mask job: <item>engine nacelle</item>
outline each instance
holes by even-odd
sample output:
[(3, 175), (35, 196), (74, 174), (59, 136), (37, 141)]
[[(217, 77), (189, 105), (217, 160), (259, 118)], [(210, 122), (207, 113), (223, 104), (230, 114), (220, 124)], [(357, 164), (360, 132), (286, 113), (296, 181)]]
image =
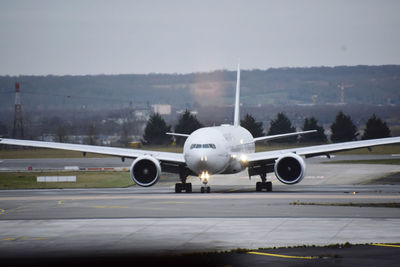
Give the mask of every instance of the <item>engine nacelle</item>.
[(289, 153), (278, 158), (276, 161), (274, 168), (275, 174), (278, 180), (286, 184), (294, 184), (299, 182), (303, 179), (305, 172), (305, 163), (303, 159), (299, 156), (293, 153)]
[(148, 155), (144, 155), (135, 159), (130, 168), (130, 175), (133, 181), (137, 184), (144, 187), (148, 187), (153, 185), (159, 180), (161, 173), (161, 166), (159, 161), (153, 157)]

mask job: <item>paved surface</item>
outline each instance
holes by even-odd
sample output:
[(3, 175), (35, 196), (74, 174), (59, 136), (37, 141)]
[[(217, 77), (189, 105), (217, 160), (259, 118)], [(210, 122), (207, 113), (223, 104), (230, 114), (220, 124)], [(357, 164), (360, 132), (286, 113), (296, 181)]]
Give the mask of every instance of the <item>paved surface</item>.
[[(181, 257), (166, 259), (164, 255), (245, 248), (265, 253), (275, 253), (270, 250), (255, 250), (259, 248), (304, 245), (325, 245), (339, 243), (396, 243), (400, 241), (400, 209), (383, 207), (378, 208), (368, 207), (304, 205), (292, 205), (296, 203), (332, 204), (343, 203), (400, 203), (400, 185), (358, 185), (364, 181), (398, 171), (400, 166), (380, 165), (330, 165), (320, 164), (318, 160), (309, 164), (307, 177), (299, 185), (291, 186), (281, 185), (272, 177), (274, 193), (255, 192), (254, 185), (257, 179), (248, 180), (245, 173), (223, 178), (223, 176), (212, 178), (212, 194), (198, 194), (200, 184), (196, 178), (191, 178), (195, 192), (191, 194), (173, 194), (173, 179), (165, 179), (155, 186), (149, 188), (50, 190), (18, 190), (0, 191), (0, 261), (31, 265), (32, 260), (41, 265), (45, 263), (58, 264), (61, 257), (71, 264), (85, 260), (99, 266), (101, 259), (115, 263), (115, 257), (123, 264), (137, 261), (157, 265), (164, 262), (179, 266), (183, 263), (200, 266), (215, 265), (245, 266), (249, 265), (297, 265), (330, 264), (348, 266), (366, 263), (363, 251), (375, 257), (372, 265), (389, 265), (397, 263), (400, 259), (399, 248), (366, 246), (342, 254), (324, 249), (318, 252), (308, 248), (301, 250), (277, 250), (276, 254), (289, 255), (332, 255), (325, 259), (298, 259), (252, 254), (231, 253), (221, 257), (216, 254), (196, 261), (196, 254), (186, 261)], [(155, 260), (150, 257), (155, 255), (162, 257)], [(332, 254), (342, 256), (337, 259)]]
[(184, 193), (175, 194), (170, 186), (159, 185), (148, 188), (133, 187), (122, 189), (69, 189), (47, 190), (18, 190), (0, 191), (0, 208), (5, 211), (1, 214), (0, 220), (21, 220), (111, 218), (244, 218), (286, 217), (295, 218), (301, 217), (338, 218), (400, 218), (400, 209), (390, 208), (325, 206), (292, 205), (297, 202), (314, 203), (377, 203), (400, 202), (400, 186), (385, 185), (377, 186), (350, 185), (346, 186), (275, 186), (273, 193), (255, 192), (254, 187), (232, 186), (214, 186), (211, 194), (199, 194), (199, 187), (194, 187), (195, 193), (189, 194)]

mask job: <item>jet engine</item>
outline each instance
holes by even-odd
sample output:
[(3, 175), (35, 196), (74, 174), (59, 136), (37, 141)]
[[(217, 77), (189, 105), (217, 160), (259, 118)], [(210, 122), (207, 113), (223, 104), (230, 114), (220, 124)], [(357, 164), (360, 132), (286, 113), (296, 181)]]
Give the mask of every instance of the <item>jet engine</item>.
[(289, 153), (278, 158), (275, 163), (274, 169), (277, 179), (283, 183), (288, 184), (294, 184), (299, 182), (303, 179), (305, 172), (305, 163), (303, 159), (299, 156), (293, 153)]
[(159, 180), (161, 172), (161, 167), (160, 162), (156, 159), (148, 155), (144, 155), (135, 159), (130, 168), (130, 175), (133, 181), (137, 184), (144, 187), (148, 187), (153, 185)]

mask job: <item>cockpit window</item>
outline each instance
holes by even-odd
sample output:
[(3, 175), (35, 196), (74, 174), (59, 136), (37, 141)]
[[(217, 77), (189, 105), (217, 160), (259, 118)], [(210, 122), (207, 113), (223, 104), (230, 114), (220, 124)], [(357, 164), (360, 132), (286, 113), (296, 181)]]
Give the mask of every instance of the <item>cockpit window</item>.
[(193, 144), (190, 146), (190, 150), (191, 149), (197, 148), (195, 149), (202, 148), (209, 148), (216, 149), (216, 148), (215, 144)]

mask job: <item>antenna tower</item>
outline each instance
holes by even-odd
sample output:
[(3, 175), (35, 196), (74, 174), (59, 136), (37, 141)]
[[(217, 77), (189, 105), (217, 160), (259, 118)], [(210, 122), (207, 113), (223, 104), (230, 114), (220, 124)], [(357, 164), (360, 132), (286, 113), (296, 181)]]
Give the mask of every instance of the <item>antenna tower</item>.
[(15, 97), (14, 117), (14, 121), (12, 137), (14, 138), (23, 139), (24, 137), (23, 125), (22, 118), (22, 108), (20, 96), (20, 86), (18, 82), (15, 83), (15, 88), (16, 92)]
[(341, 89), (341, 94), (340, 103), (342, 104), (346, 103), (344, 101), (345, 94), (344, 96), (345, 90), (345, 88), (348, 88), (353, 87), (353, 84), (343, 84), (343, 83), (337, 86)]

